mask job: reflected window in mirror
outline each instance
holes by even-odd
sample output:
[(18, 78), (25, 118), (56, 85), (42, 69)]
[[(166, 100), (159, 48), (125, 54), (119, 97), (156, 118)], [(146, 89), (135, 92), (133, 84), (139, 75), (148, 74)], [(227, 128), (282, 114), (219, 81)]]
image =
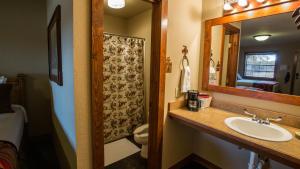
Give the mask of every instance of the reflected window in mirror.
[(273, 52), (271, 53), (267, 53), (261, 52), (263, 53), (249, 53), (245, 54), (245, 63), (244, 61), (245, 66), (244, 77), (247, 78), (254, 79), (273, 80), (275, 79), (276, 69), (275, 71), (277, 60), (277, 54)]

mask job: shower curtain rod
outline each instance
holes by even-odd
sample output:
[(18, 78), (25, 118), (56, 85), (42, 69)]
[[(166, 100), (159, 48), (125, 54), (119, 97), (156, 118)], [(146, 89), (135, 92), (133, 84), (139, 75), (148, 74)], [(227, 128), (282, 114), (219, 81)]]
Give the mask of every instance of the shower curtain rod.
[(121, 37), (130, 38), (140, 39), (146, 41), (146, 39), (145, 38), (141, 38), (132, 36), (121, 35), (112, 33), (104, 32), (104, 34), (112, 35)]

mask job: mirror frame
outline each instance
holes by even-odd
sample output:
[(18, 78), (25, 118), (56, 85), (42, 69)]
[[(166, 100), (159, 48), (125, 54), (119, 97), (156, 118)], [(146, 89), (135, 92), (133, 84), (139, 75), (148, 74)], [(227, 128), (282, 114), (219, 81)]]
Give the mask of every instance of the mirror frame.
[(212, 35), (212, 27), (218, 25), (224, 25), (222, 24), (237, 22), (252, 19), (269, 16), (285, 13), (292, 12), (297, 9), (300, 5), (300, 1), (299, 0), (295, 1), (292, 1), (281, 4), (276, 5), (267, 7), (245, 12), (217, 18), (205, 21), (205, 31), (203, 67), (202, 90), (227, 94), (239, 96), (248, 97), (259, 99), (273, 101), (288, 104), (300, 106), (300, 96), (294, 96), (292, 95), (275, 93), (262, 91), (253, 91), (231, 87), (212, 85), (209, 84), (209, 74), (210, 58)]

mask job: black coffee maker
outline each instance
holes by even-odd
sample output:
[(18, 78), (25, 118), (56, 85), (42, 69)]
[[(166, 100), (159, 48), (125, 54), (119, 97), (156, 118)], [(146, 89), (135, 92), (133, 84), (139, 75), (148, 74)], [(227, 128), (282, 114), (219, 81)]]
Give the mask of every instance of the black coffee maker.
[(196, 112), (198, 111), (200, 106), (198, 105), (200, 104), (198, 98), (198, 93), (200, 93), (196, 90), (189, 90), (187, 94), (188, 94), (187, 105), (188, 110)]

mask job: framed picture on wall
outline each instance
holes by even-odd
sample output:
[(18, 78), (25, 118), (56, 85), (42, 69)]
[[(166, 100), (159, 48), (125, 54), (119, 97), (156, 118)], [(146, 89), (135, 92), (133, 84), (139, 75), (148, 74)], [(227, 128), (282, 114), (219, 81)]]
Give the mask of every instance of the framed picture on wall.
[(57, 6), (52, 17), (48, 27), (48, 48), (49, 76), (50, 80), (57, 83), (57, 84), (61, 86), (63, 85), (62, 68), (62, 60), (61, 41), (61, 6)]

